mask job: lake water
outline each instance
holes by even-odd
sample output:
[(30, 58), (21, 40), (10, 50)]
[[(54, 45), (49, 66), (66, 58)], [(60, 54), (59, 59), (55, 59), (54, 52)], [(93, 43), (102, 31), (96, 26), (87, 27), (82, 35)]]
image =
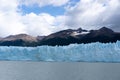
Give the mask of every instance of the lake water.
[(66, 46), (45, 46), (29, 47), (24, 47), (8, 46), (10, 47), (6, 46), (0, 46), (0, 60), (19, 61), (51, 61), (55, 62), (60, 61), (65, 62), (63, 61), (72, 62), (84, 61), (87, 62), (120, 62), (120, 41), (115, 42), (117, 43), (107, 43), (105, 44), (97, 42), (96, 43), (84, 44), (73, 44)]
[(120, 63), (93, 63), (77, 62), (36, 62), (14, 61), (0, 61), (0, 80), (120, 80)]

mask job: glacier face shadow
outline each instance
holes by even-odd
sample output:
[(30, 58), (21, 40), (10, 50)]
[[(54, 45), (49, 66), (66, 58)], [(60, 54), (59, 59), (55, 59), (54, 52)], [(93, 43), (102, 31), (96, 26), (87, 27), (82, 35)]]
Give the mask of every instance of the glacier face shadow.
[(55, 47), (50, 46), (46, 46), (30, 47), (19, 47), (11, 46), (9, 47), (5, 46), (1, 46), (0, 49), (0, 60), (4, 60), (17, 61), (63, 61), (70, 62), (68, 61), (72, 62), (73, 61), (77, 62), (75, 61), (86, 62), (120, 62), (120, 41), (115, 42), (117, 43), (105, 43), (107, 44), (96, 42), (97, 43), (83, 44), (72, 44), (68, 46), (53, 46)]

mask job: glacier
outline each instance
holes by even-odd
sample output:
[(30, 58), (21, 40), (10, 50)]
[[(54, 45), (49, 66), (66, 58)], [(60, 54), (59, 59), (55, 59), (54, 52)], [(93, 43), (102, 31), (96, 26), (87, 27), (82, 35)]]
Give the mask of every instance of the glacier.
[(8, 46), (10, 47), (6, 46), (0, 46), (0, 60), (18, 61), (63, 61), (70, 62), (68, 61), (73, 62), (71, 61), (76, 62), (80, 62), (78, 61), (85, 62), (120, 62), (120, 41), (115, 42), (117, 43), (98, 43), (100, 42), (85, 44), (73, 44), (66, 46), (46, 46), (30, 47), (22, 47)]

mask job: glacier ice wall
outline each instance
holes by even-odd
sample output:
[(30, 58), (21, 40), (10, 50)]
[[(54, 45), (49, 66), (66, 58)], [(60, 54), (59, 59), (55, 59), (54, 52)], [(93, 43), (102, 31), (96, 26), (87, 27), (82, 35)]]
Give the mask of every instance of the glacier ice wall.
[(26, 61), (26, 60), (35, 61), (78, 61), (95, 62), (120, 62), (120, 41), (115, 42), (117, 43), (107, 43), (105, 44), (97, 42), (96, 43), (84, 44), (72, 44), (68, 46), (54, 46), (56, 47), (48, 46), (31, 47), (17, 47), (11, 46), (9, 47), (5, 46), (1, 46), (0, 49), (0, 60), (18, 60), (23, 61), (21, 60)]

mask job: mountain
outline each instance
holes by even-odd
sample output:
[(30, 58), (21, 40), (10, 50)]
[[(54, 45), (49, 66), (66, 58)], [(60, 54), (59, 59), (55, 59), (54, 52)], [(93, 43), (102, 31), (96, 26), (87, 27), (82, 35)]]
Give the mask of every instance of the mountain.
[(72, 43), (78, 43), (79, 41), (80, 36), (82, 39), (83, 35), (84, 37), (86, 33), (87, 34), (90, 32), (86, 30), (83, 30), (80, 28), (76, 30), (69, 29), (54, 33), (47, 36), (39, 42), (40, 44), (38, 45), (53, 45), (51, 46), (60, 45), (68, 45)]
[(42, 40), (45, 36), (37, 36), (36, 38), (38, 41)]
[(98, 30), (94, 30), (86, 31), (88, 30), (83, 30), (80, 28), (76, 30), (72, 30), (72, 29), (65, 30), (55, 33), (52, 34), (47, 36), (41, 41), (40, 42), (39, 46), (40, 45), (53, 45), (51, 46), (60, 45), (67, 45), (75, 43), (81, 44), (79, 43), (85, 43), (100, 42), (104, 43), (113, 42), (117, 42), (115, 41), (120, 40), (120, 33), (115, 32), (112, 30), (108, 28), (104, 27), (103, 27)]
[(99, 42), (103, 43), (116, 42), (118, 40), (120, 40), (120, 33), (116, 32), (115, 32), (112, 30), (108, 28), (104, 27), (101, 28), (97, 30), (85, 30), (80, 28), (78, 29), (70, 29), (64, 30), (51, 34), (47, 36), (39, 36), (35, 37), (25, 34), (11, 35), (7, 37), (3, 38), (0, 38), (0, 46), (39, 46), (43, 45), (56, 46), (56, 45), (60, 46), (72, 44), (76, 43), (80, 44), (82, 43), (86, 43)]
[(25, 34), (20, 34), (16, 35), (11, 35), (2, 39), (4, 41), (14, 41), (20, 39), (24, 41), (30, 41), (31, 42), (36, 41), (36, 37), (33, 37), (29, 35)]
[(7, 37), (0, 39), (0, 45), (5, 46), (34, 46), (37, 41), (36, 37), (33, 37), (29, 35), (25, 34), (20, 34), (16, 35), (11, 35)]

